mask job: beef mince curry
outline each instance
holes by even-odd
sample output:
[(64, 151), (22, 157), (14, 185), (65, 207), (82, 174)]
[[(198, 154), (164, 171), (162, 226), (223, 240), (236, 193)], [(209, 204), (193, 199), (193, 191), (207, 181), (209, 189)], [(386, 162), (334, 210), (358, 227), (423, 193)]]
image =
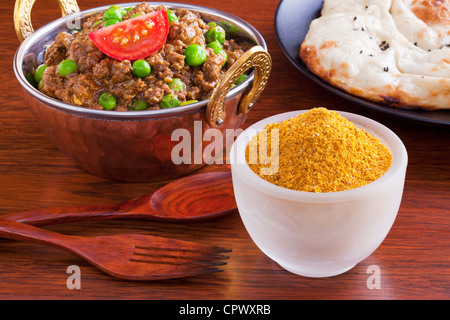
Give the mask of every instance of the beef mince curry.
[(135, 111), (177, 107), (209, 98), (213, 90), (223, 75), (238, 58), (249, 48), (251, 44), (239, 43), (227, 37), (225, 30), (214, 22), (205, 22), (198, 13), (185, 9), (168, 9), (164, 6), (152, 7), (145, 2), (130, 8), (123, 8), (114, 5), (104, 12), (92, 16), (83, 23), (82, 29), (75, 32), (68, 31), (59, 33), (52, 44), (45, 49), (44, 63), (36, 68), (32, 79), (39, 90), (49, 96), (72, 105), (100, 110)]

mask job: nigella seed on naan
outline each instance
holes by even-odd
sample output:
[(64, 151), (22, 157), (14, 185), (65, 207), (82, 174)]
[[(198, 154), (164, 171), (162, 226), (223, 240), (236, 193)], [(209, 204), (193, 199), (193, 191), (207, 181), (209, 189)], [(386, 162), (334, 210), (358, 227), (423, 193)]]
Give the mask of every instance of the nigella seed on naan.
[(320, 17), (312, 21), (307, 35), (300, 49), (300, 57), (312, 72), (331, 84), (355, 95), (377, 102), (399, 107), (429, 109), (450, 109), (450, 0), (424, 0), (325, 0)]

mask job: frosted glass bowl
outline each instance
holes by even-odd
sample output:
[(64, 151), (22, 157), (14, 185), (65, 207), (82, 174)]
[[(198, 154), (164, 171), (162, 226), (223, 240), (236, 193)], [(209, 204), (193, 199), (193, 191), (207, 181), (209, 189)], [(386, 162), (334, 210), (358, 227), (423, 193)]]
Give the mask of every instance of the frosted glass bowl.
[(325, 193), (316, 193), (291, 190), (278, 186), (266, 181), (253, 172), (245, 161), (245, 149), (251, 137), (264, 128), (269, 123), (277, 123), (309, 110), (303, 110), (280, 114), (261, 120), (248, 128), (240, 135), (231, 148), (230, 157), (233, 186), (238, 209), (243, 223), (251, 238), (260, 250), (286, 270), (299, 275), (310, 277), (328, 277), (344, 273), (373, 253), (383, 241), (392, 227), (401, 203), (408, 159), (407, 152), (401, 140), (388, 128), (373, 120), (359, 115), (338, 111), (338, 113), (380, 140), (391, 152), (393, 156), (391, 167), (382, 177), (364, 186), (344, 191)]

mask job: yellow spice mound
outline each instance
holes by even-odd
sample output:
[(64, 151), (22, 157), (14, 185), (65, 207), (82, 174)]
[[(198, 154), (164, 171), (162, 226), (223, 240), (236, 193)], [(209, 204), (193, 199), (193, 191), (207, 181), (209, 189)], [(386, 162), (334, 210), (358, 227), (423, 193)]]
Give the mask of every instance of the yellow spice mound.
[[(253, 137), (246, 149), (246, 160), (252, 170), (264, 179), (276, 185), (290, 189), (311, 192), (336, 192), (356, 188), (367, 184), (381, 177), (389, 168), (392, 162), (392, 154), (378, 139), (373, 137), (363, 129), (358, 128), (351, 122), (334, 111), (330, 111), (325, 108), (316, 108), (283, 122), (266, 125), (266, 130)], [(273, 129), (278, 129), (278, 140), (276, 133)]]

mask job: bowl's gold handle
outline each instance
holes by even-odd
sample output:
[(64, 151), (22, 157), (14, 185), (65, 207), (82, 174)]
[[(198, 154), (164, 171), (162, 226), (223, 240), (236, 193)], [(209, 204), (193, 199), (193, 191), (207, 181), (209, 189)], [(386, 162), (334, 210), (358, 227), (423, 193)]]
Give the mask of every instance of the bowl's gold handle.
[[(20, 41), (22, 42), (29, 36), (34, 32), (31, 22), (31, 11), (35, 0), (16, 0), (15, 4), (14, 15), (14, 22), (16, 33)], [(57, 0), (63, 16), (64, 16), (81, 11), (80, 10), (76, 1), (76, 0)]]
[(255, 68), (253, 84), (251, 88), (242, 99), (238, 108), (240, 113), (247, 113), (251, 108), (258, 98), (263, 90), (267, 82), (271, 71), (272, 61), (268, 52), (260, 46), (255, 46), (242, 55), (232, 66), (226, 73), (216, 87), (212, 94), (206, 109), (206, 120), (212, 127), (221, 124), (224, 120), (226, 116), (224, 108), (224, 103), (226, 96), (233, 85), (239, 77), (241, 75), (251, 68)]

